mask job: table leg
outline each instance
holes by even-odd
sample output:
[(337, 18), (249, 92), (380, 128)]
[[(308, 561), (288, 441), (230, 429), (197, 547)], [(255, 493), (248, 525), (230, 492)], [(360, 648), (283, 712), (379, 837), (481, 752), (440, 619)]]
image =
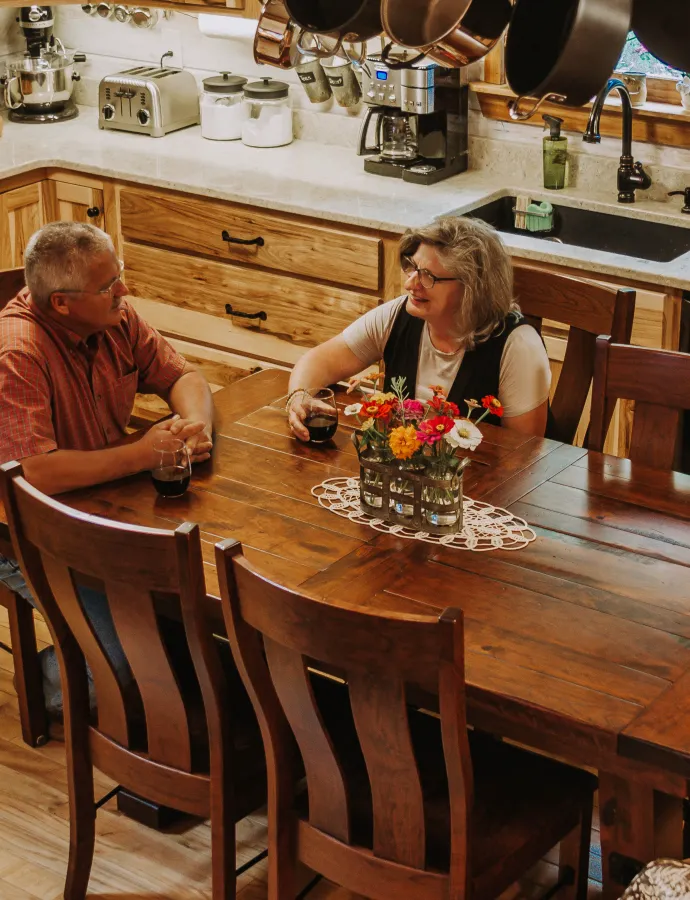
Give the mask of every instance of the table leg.
[(683, 844), (683, 800), (660, 793), (648, 786), (607, 773), (599, 772), (599, 797), (603, 884), (603, 900), (616, 900), (635, 875), (646, 863), (660, 857), (682, 858)]

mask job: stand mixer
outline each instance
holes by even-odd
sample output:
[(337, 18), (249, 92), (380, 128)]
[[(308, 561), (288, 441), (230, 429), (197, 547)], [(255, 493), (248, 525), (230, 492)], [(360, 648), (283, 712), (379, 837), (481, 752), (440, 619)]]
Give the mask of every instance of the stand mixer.
[(72, 97), (74, 84), (80, 77), (73, 63), (86, 61), (83, 53), (68, 53), (60, 40), (53, 35), (53, 15), (51, 6), (26, 6), (21, 8), (18, 20), (27, 45), (26, 51), (8, 59), (5, 65), (5, 74), (1, 80), (4, 86), (4, 97), (11, 121), (41, 123), (62, 121), (74, 118), (79, 114)]

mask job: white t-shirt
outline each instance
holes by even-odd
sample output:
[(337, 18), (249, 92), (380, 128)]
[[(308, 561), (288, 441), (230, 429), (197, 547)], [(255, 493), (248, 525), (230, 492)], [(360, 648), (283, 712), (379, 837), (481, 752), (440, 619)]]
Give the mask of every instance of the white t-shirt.
[[(551, 374), (548, 357), (543, 342), (535, 329), (527, 324), (514, 329), (506, 341), (500, 364), (498, 396), (504, 406), (506, 417), (520, 416), (542, 405), (549, 397)], [(408, 298), (403, 296), (372, 309), (346, 328), (342, 335), (348, 347), (362, 362), (364, 368), (379, 361), (382, 357), (398, 311)], [(425, 322), (420, 347), (415, 397), (422, 400), (431, 400), (430, 385), (439, 385), (450, 391), (464, 356), (464, 347), (451, 353), (440, 352), (431, 342), (428, 326)], [(467, 412), (461, 406), (461, 413)]]

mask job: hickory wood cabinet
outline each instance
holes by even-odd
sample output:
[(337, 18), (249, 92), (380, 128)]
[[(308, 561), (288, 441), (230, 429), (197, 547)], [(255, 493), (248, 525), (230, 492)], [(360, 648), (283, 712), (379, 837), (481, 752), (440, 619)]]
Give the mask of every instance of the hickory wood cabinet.
[[(261, 0), (187, 0), (147, 0), (146, 6), (188, 12), (211, 12), (239, 16), (258, 20), (262, 5)], [(0, 7), (17, 7), (17, 0), (0, 0)], [(52, 0), (52, 5), (65, 5), (72, 2), (72, 0)]]

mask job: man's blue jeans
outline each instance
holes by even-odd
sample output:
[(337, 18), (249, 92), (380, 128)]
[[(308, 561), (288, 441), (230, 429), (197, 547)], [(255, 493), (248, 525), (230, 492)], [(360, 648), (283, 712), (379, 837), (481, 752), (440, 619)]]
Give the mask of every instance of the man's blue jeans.
[[(84, 587), (79, 587), (78, 592), (83, 609), (104, 649), (120, 678), (126, 681), (131, 679), (131, 673), (118, 637), (105, 595), (99, 591)], [(43, 677), (43, 684), (46, 709), (50, 716), (61, 717), (63, 707), (59, 668), (54, 648), (51, 646), (43, 650), (40, 655)], [(37, 606), (16, 562), (0, 555), (0, 582), (26, 599), (33, 607)], [(89, 687), (91, 707), (95, 709), (95, 695), (91, 675), (89, 671)]]

